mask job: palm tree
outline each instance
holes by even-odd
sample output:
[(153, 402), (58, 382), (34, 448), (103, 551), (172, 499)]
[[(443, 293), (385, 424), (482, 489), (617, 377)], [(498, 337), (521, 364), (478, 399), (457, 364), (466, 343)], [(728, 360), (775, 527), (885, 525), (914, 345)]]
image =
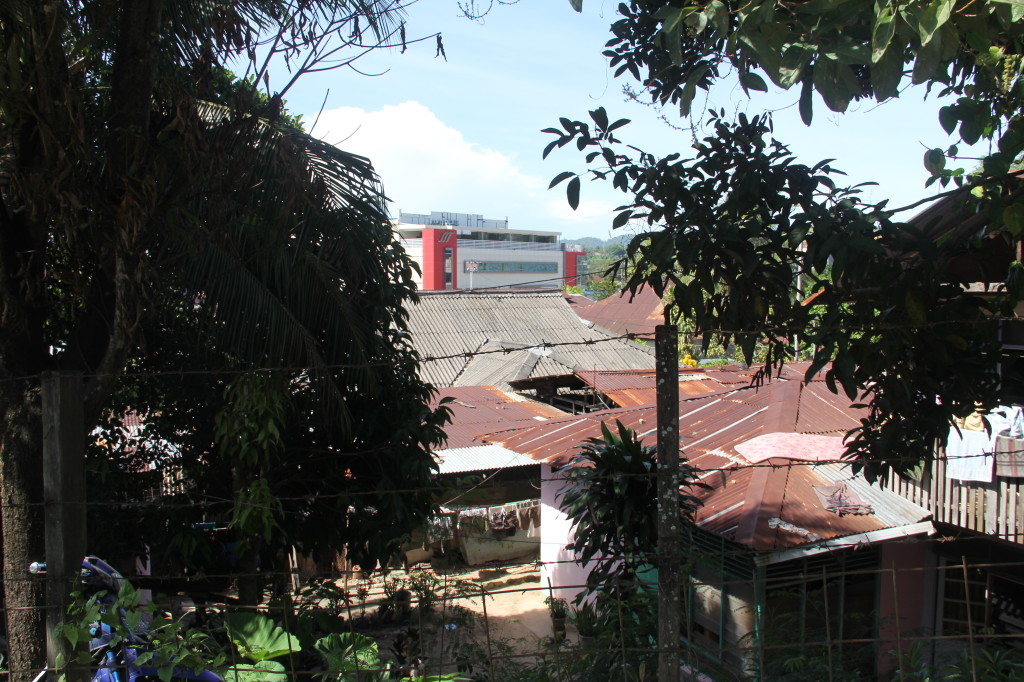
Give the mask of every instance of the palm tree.
[[(361, 416), (353, 414), (347, 396), (357, 393), (395, 402), (395, 383), (404, 383), (409, 401), (425, 400), (429, 390), (416, 377), (416, 360), (402, 336), (405, 304), (414, 297), (410, 262), (391, 239), (381, 188), (369, 162), (306, 136), (282, 115), (280, 97), (258, 94), (274, 55), (284, 52), (308, 69), (338, 56), (334, 48), (363, 41), (353, 29), (358, 19), (385, 43), (396, 31), (395, 5), (331, 0), (297, 4), (279, 0), (159, 0), (46, 2), (12, 0), (0, 4), (0, 145), (0, 467), (7, 630), (12, 680), (26, 679), (44, 663), (41, 587), (19, 580), (30, 561), (42, 555), (40, 373), (50, 370), (79, 370), (85, 375), (86, 425), (94, 425), (126, 365), (138, 353), (142, 323), (162, 310), (199, 311), (203, 333), (244, 367), (300, 366), (330, 421), (340, 433), (355, 434)], [(249, 63), (247, 81), (225, 79), (224, 65)], [(425, 454), (416, 461), (429, 470)]]

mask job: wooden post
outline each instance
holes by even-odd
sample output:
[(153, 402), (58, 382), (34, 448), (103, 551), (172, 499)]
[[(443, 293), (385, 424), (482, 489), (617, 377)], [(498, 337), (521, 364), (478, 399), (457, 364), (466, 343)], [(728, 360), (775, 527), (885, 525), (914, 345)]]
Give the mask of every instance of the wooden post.
[(657, 325), (656, 330), (656, 365), (657, 435), (658, 553), (657, 563), (659, 588), (658, 679), (662, 682), (678, 682), (681, 674), (680, 631), (682, 603), (680, 577), (680, 559), (682, 554), (679, 483), (679, 374), (677, 330), (676, 325)]
[[(84, 422), (82, 402), (82, 375), (78, 373), (63, 373), (49, 372), (42, 375), (42, 383), (45, 545), (47, 572), (46, 596), (47, 664), (51, 670), (56, 669), (59, 654), (66, 661), (71, 657), (72, 651), (67, 641), (54, 636), (56, 626), (62, 621), (70, 599), (70, 593), (76, 588), (86, 547), (84, 452)], [(71, 668), (67, 671), (70, 680), (88, 679), (88, 670)]]

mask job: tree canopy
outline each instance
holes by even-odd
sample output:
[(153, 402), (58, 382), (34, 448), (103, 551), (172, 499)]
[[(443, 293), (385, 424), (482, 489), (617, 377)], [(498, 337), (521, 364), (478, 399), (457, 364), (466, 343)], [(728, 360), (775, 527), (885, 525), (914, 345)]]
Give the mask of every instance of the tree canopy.
[[(1013, 258), (1024, 226), (1024, 202), (1011, 167), (1024, 149), (1021, 118), (1022, 10), (1015, 2), (861, 2), (846, 0), (669, 3), (655, 0), (622, 3), (605, 53), (617, 75), (636, 80), (653, 103), (676, 106), (688, 117), (697, 92), (736, 81), (746, 92), (767, 90), (769, 81), (782, 89), (797, 88), (801, 117), (811, 125), (816, 92), (830, 109), (841, 113), (857, 98), (885, 101), (913, 82), (953, 99), (939, 110), (939, 120), (954, 142), (928, 151), (923, 161), (931, 179), (950, 189), (953, 208), (928, 222), (904, 222), (899, 208), (863, 202), (858, 187), (844, 187), (832, 160), (801, 164), (773, 134), (770, 115), (727, 117), (724, 111), (709, 111), (708, 134), (683, 153), (641, 151), (625, 142), (627, 123), (598, 108), (586, 122), (562, 118), (544, 154), (571, 145), (584, 153), (589, 170), (559, 173), (551, 184), (566, 183), (569, 205), (577, 206), (584, 177), (608, 181), (628, 196), (612, 226), (647, 225), (626, 249), (632, 267), (628, 287), (671, 288), (676, 312), (693, 323), (704, 342), (737, 343), (750, 362), (759, 343), (765, 347), (765, 376), (800, 351), (813, 354), (812, 375), (825, 368), (828, 384), (871, 408), (859, 428), (850, 435), (847, 449), (870, 477), (906, 471), (931, 454), (936, 439), (944, 443), (952, 418), (1000, 401), (1011, 359), (999, 349), (999, 318), (1011, 317), (1023, 293), (1021, 260)], [(989, 291), (978, 292), (959, 263), (987, 261), (993, 249), (1010, 255), (988, 274)], [(976, 173), (957, 166), (959, 141), (991, 140), (993, 146)], [(957, 230), (940, 222), (961, 208), (985, 216)]]
[[(42, 665), (41, 585), (17, 579), (42, 553), (40, 373), (55, 370), (81, 371), (85, 379), (86, 431), (109, 409), (127, 367), (137, 373), (192, 370), (195, 358), (213, 359), (217, 370), (277, 369), (292, 407), (317, 434), (322, 458), (341, 450), (352, 463), (332, 467), (335, 509), (344, 504), (348, 469), (354, 486), (402, 488), (403, 476), (418, 487), (432, 468), (427, 446), (438, 437), (436, 422), (425, 406), (430, 389), (417, 378), (417, 359), (407, 342), (404, 307), (414, 296), (411, 262), (392, 238), (380, 184), (368, 160), (336, 149), (303, 133), (283, 110), (283, 96), (299, 76), (312, 70), (347, 66), (355, 56), (379, 45), (406, 45), (400, 4), (339, 0), (293, 3), (281, 0), (81, 2), (12, 1), (0, 4), (0, 136), (0, 437), (5, 589), (12, 679), (26, 678)], [(192, 335), (182, 347), (147, 361), (145, 347), (170, 328)], [(407, 521), (425, 513), (426, 496), (409, 496)], [(209, 373), (205, 378), (222, 393), (229, 380)], [(284, 80), (269, 75), (286, 65)]]

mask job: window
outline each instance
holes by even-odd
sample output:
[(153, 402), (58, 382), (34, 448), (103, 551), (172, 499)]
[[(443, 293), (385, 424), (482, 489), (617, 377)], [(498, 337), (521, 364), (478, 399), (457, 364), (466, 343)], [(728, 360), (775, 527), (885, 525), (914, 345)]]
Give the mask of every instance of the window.
[[(512, 262), (490, 261), (475, 261), (477, 265), (476, 272), (481, 273), (500, 273), (505, 274), (528, 273), (558, 273), (558, 262)], [(464, 263), (463, 271), (468, 272)]]
[(444, 248), (444, 264), (443, 268), (444, 274), (444, 289), (453, 289), (454, 259), (452, 248)]

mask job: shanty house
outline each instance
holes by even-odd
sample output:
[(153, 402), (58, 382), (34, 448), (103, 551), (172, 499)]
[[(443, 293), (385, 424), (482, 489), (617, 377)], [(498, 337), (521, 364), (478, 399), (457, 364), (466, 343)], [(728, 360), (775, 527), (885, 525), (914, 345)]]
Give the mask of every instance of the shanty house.
[[(747, 383), (734, 383), (734, 390), (680, 402), (680, 454), (702, 472), (701, 481), (709, 487), (695, 492), (703, 503), (696, 515), (689, 556), (693, 568), (685, 635), (705, 655), (700, 667), (750, 671), (775, 665), (786, 652), (782, 644), (799, 646), (824, 639), (823, 627), (833, 640), (873, 638), (894, 615), (884, 611), (887, 589), (919, 590), (920, 575), (882, 576), (882, 567), (923, 560), (917, 553), (904, 551), (904, 544), (933, 533), (928, 511), (857, 476), (841, 460), (843, 435), (857, 423), (857, 411), (820, 382), (778, 379), (755, 389)], [(650, 404), (568, 417), (488, 435), (485, 439), (542, 461), (542, 581), (570, 599), (586, 582), (587, 571), (565, 549), (573, 529), (559, 506), (563, 473), (581, 442), (600, 435), (601, 421), (620, 421), (653, 445), (656, 431), (655, 406)], [(923, 623), (925, 604), (905, 602), (900, 617), (906, 623)], [(870, 673), (878, 662), (873, 654), (869, 660), (848, 663)], [(834, 606), (832, 613), (821, 613), (824, 603)], [(780, 628), (780, 617), (794, 622)], [(782, 631), (786, 641), (772, 641)], [(730, 370), (741, 379), (742, 370)]]

